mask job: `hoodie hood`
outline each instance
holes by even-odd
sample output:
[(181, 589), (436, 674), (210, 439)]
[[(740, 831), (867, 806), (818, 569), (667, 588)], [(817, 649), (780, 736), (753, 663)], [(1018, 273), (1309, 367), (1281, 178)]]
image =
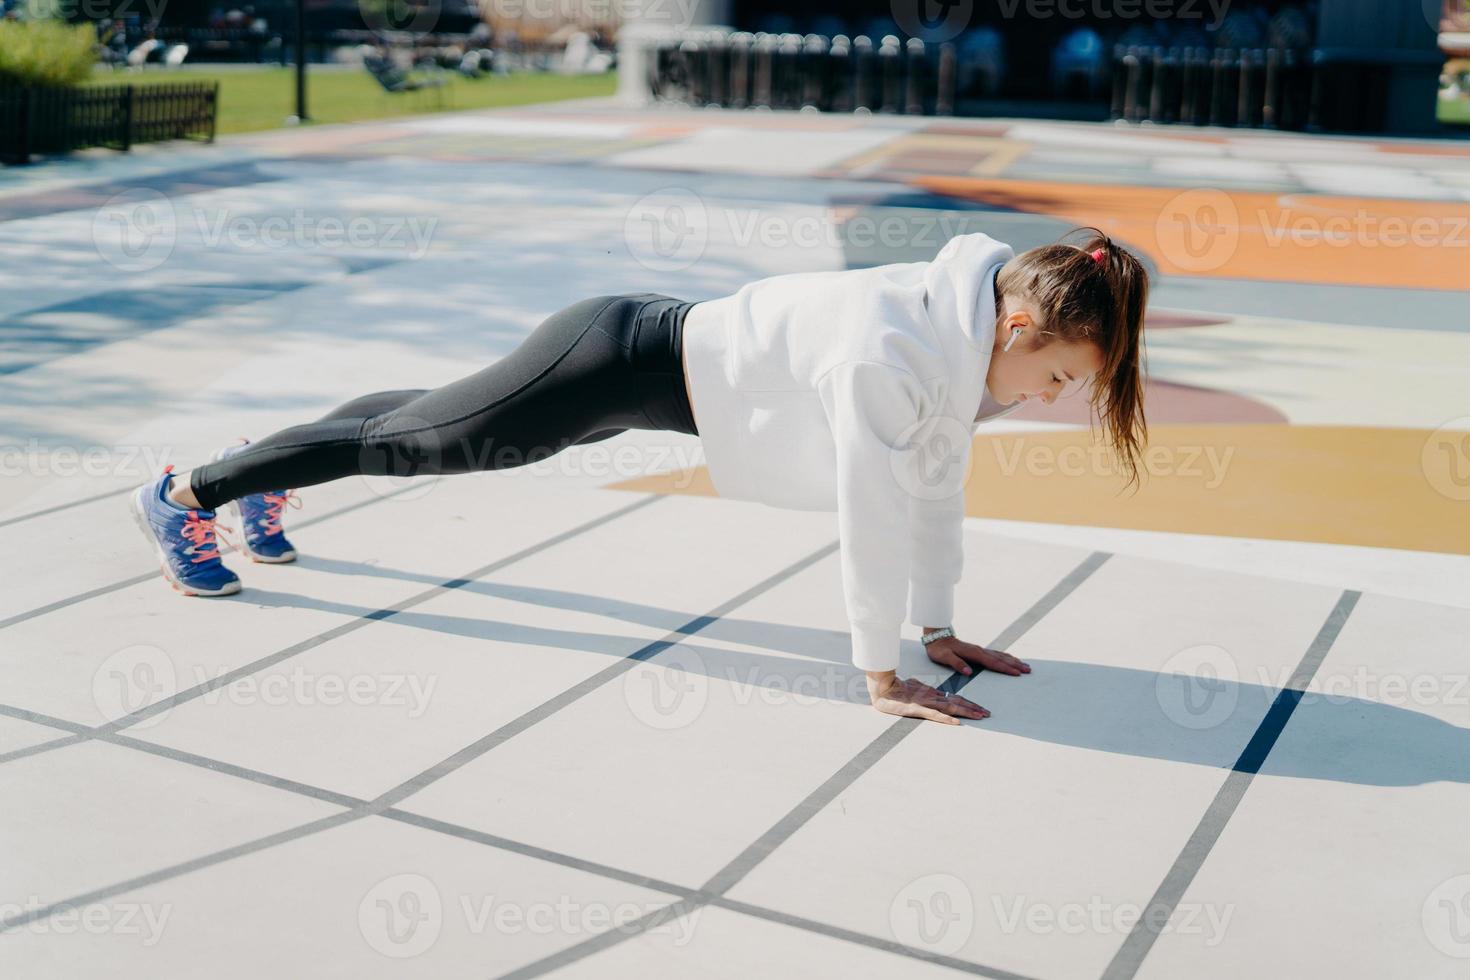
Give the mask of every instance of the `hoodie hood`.
[(995, 283), (1000, 267), (1015, 256), (1012, 247), (981, 232), (953, 237), (926, 267), (923, 276), (927, 314), (950, 362), (951, 396), (957, 419), (970, 420), (971, 429), (980, 423), (983, 410), (990, 408), (988, 419), (1011, 413), (1018, 404), (996, 412), (996, 402), (987, 403), (986, 381), (996, 336)]
[(977, 352), (983, 352), (988, 359), (995, 337), (995, 277), (1000, 266), (1015, 256), (1012, 247), (983, 233), (975, 233), (953, 237), (928, 265), (923, 275), (930, 318), (936, 327), (961, 339)]

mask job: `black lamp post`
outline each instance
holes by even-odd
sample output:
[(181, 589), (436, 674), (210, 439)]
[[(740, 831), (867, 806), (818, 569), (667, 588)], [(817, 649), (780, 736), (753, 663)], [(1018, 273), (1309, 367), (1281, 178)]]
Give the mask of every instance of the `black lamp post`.
[(308, 122), (306, 99), (306, 61), (307, 53), (306, 30), (306, 9), (305, 0), (296, 0), (296, 103), (297, 109), (296, 114), (298, 122)]

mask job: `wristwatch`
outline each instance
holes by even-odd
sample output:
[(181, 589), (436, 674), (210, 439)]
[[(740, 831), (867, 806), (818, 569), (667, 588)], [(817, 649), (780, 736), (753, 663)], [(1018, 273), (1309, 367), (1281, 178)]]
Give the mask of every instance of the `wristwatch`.
[(954, 629), (950, 626), (945, 627), (921, 634), (921, 642), (926, 646), (933, 642), (946, 637), (951, 637), (955, 636)]

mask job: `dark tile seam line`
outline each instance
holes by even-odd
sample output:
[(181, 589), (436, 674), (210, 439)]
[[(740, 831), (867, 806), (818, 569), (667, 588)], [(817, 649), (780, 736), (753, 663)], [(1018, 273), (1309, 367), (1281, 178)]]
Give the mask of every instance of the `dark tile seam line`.
[[(1132, 980), (1224, 830), (1254, 778), (1288, 722), (1302, 696), (1360, 598), (1361, 592), (1344, 590), (1286, 684), (1278, 694), (1150, 900), (1102, 974), (1102, 980)], [(1158, 929), (1148, 927), (1157, 915)]]
[[(468, 752), (476, 749), (476, 756), (505, 741), (509, 734), (496, 738), (496, 734), (517, 732), (527, 727), (520, 720), (530, 715), (540, 721), (550, 713), (545, 710), (551, 703), (561, 707), (591, 691), (584, 683), (573, 687), (578, 694), (569, 701), (562, 695), (552, 698), (499, 728), (496, 732), (361, 806), (123, 881), (17, 914), (0, 922), (0, 933), (49, 916), (66, 909), (87, 904), (307, 836), (371, 815), (380, 815), (393, 808), (396, 801), (469, 761)], [(639, 657), (643, 659), (677, 642), (676, 638), (694, 633), (715, 621), (719, 616), (707, 614), (694, 618), (630, 654), (628, 659)], [(838, 548), (835, 540), (764, 580), (760, 585), (767, 590)], [(598, 520), (618, 516), (666, 496), (654, 495)], [(605, 669), (594, 676), (609, 680), (621, 673)], [(747, 589), (736, 599), (742, 603), (760, 593)], [(89, 729), (96, 738), (116, 732)], [(728, 601), (716, 607), (716, 611), (729, 607), (732, 602)], [(45, 716), (24, 712), (37, 720)], [(458, 763), (446, 769), (445, 763)]]
[[(924, 720), (900, 717), (702, 886), (699, 894), (724, 895), (770, 854), (892, 750)], [(498, 976), (496, 980), (528, 980), (611, 948), (634, 936), (697, 910), (708, 902), (703, 897), (691, 897), (665, 906), (612, 930), (608, 930), (521, 967)], [(1110, 557), (1112, 553), (1094, 551), (1003, 631), (989, 645), (1005, 650), (1088, 578)], [(967, 678), (954, 673), (940, 686), (940, 690), (955, 691), (979, 674), (979, 670)], [(1016, 975), (972, 966), (970, 970), (988, 970), (983, 975), (1009, 980), (1019, 980)]]
[[(0, 620), (1, 629), (105, 595), (156, 578), (162, 579), (162, 572), (155, 566), (152, 571), (102, 586), (22, 612)], [(293, 529), (302, 529), (333, 519), (374, 504), (417, 489), (418, 484), (412, 484), (297, 522), (293, 522)], [(237, 548), (232, 547), (220, 554), (227, 555), (240, 553)], [(129, 491), (138, 489), (132, 486)]]
[[(103, 725), (90, 727), (87, 738), (116, 733), (138, 722), (168, 710), (342, 636), (407, 610), (443, 593), (469, 584), (476, 579), (642, 508), (669, 498), (661, 494), (650, 494), (638, 500), (566, 530), (474, 570), (466, 575), (447, 580), (399, 601), (393, 605), (367, 613), (299, 641), (268, 655), (161, 699)], [(30, 756), (51, 747), (59, 748), (74, 741), (58, 740), (45, 745), (19, 750), (1, 758)]]
[[(685, 897), (699, 897), (698, 889), (472, 828), (390, 807), (376, 815), (422, 829), (631, 885)], [(367, 800), (178, 749), (115, 733), (95, 739), (101, 741), (351, 809), (369, 805)], [(707, 904), (872, 948), (961, 969), (972, 969), (973, 963), (799, 916), (710, 894), (705, 896)], [(88, 726), (1, 704), (0, 714), (79, 734), (89, 731)]]

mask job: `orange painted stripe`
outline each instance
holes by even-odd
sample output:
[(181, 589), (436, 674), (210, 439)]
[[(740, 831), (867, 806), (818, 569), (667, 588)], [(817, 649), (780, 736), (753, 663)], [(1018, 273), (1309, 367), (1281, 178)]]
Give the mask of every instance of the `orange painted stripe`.
[(1342, 196), (1126, 186), (940, 176), (911, 177), (909, 183), (938, 193), (1056, 218), (1077, 225), (1092, 225), (1149, 254), (1164, 274), (1312, 283), (1464, 290), (1470, 265), (1470, 203)]
[[(1421, 429), (1275, 425), (1152, 425), (1142, 484), (1130, 493), (1104, 450), (1094, 449), (1087, 429), (1002, 434), (976, 438), (965, 511), (970, 516), (1060, 524), (1395, 548), (1470, 555), (1470, 432), (1448, 436)], [(706, 469), (695, 469), (611, 484), (616, 489), (715, 496)]]

